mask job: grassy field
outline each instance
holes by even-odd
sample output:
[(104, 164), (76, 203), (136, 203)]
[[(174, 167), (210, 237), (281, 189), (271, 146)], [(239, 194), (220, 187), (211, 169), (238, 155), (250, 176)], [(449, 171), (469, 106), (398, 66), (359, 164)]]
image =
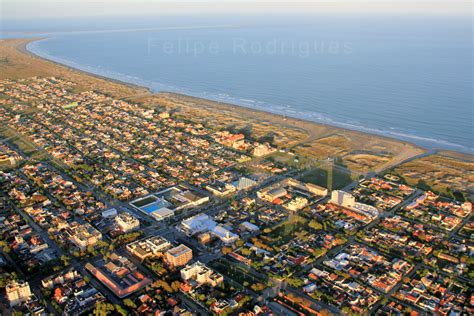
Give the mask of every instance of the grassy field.
[(472, 156), (459, 154), (446, 151), (443, 151), (436, 154), (428, 156), (405, 163), (391, 171), (400, 176), (409, 184), (419, 186), (426, 189), (430, 189), (451, 197), (455, 191), (459, 191), (465, 194), (471, 201), (474, 200), (474, 161)]

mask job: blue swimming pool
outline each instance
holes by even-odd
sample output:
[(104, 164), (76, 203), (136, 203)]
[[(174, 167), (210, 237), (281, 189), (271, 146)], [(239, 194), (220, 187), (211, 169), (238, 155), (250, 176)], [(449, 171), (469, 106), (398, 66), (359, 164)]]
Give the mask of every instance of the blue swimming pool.
[(150, 214), (162, 208), (169, 207), (170, 207), (171, 204), (165, 200), (163, 199), (159, 199), (155, 202), (153, 202), (142, 207), (139, 208), (142, 210), (142, 211), (147, 213)]
[(152, 213), (152, 212), (157, 210), (161, 207), (155, 203), (153, 203), (148, 205), (147, 205), (143, 207), (141, 207), (142, 210), (147, 213)]

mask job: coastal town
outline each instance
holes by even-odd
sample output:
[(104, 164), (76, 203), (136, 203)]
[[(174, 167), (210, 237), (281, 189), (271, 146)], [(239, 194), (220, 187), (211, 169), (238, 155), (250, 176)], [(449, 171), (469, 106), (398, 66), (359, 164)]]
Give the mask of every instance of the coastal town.
[(363, 314), (368, 315), (474, 315), (474, 258), (472, 203), (467, 195), (449, 196), (407, 183), (393, 168), (357, 175), (327, 159), (308, 164), (307, 159), (271, 140), (266, 141), (241, 132), (195, 121), (158, 105), (152, 107), (96, 90), (78, 88), (75, 83), (65, 78), (36, 76), (27, 78), (0, 80), (0, 189), (0, 314), (7, 315), (313, 315)]

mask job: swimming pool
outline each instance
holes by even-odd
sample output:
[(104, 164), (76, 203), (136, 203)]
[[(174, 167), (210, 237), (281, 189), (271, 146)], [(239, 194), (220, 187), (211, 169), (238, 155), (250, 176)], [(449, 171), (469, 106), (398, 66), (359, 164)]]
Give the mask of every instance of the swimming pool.
[(155, 203), (153, 203), (148, 205), (147, 205), (143, 207), (141, 207), (141, 211), (142, 210), (147, 213), (152, 213), (152, 212), (157, 210), (161, 207)]

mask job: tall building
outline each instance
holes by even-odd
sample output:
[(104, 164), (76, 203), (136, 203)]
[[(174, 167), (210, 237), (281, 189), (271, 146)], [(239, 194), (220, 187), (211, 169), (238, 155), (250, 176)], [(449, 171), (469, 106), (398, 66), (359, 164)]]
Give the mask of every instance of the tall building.
[(166, 252), (166, 257), (169, 264), (175, 267), (180, 266), (186, 265), (192, 258), (192, 250), (188, 247), (182, 244), (174, 248), (170, 249)]
[(352, 208), (355, 206), (356, 200), (355, 202), (355, 197), (351, 195), (351, 194), (344, 191), (338, 190), (333, 190), (331, 196), (331, 202), (337, 205), (348, 208)]
[(22, 281), (12, 281), (14, 282), (8, 284), (5, 289), (6, 289), (6, 296), (9, 302), (12, 307), (20, 304), (20, 303), (28, 301), (32, 295), (28, 282)]

